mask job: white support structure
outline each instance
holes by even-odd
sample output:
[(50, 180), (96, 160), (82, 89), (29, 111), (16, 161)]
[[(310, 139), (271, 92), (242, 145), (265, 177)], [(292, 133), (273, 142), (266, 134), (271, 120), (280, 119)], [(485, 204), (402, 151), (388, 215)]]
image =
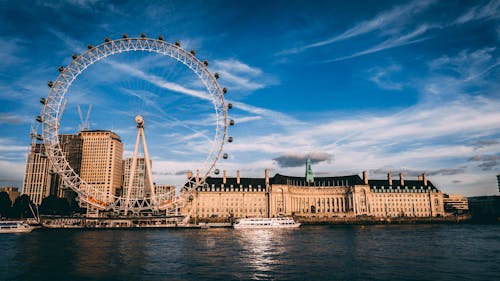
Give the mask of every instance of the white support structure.
[[(103, 202), (95, 198), (106, 198), (103, 193), (80, 178), (69, 164), (63, 153), (59, 142), (58, 131), (64, 105), (65, 96), (71, 85), (83, 71), (96, 62), (113, 55), (125, 52), (137, 51), (154, 52), (177, 60), (193, 71), (204, 84), (208, 93), (208, 99), (213, 103), (215, 114), (215, 132), (213, 144), (204, 163), (204, 167), (201, 173), (201, 180), (189, 179), (185, 187), (189, 189), (196, 185), (204, 184), (204, 179), (210, 175), (222, 153), (225, 142), (233, 139), (227, 136), (227, 126), (234, 124), (227, 121), (227, 109), (232, 108), (231, 104), (225, 104), (224, 95), (227, 90), (220, 87), (217, 81), (218, 75), (212, 75), (208, 70), (206, 61), (202, 62), (194, 56), (194, 52), (189, 52), (181, 48), (179, 43), (171, 44), (164, 41), (162, 37), (158, 39), (147, 38), (143, 36), (136, 38), (130, 38), (124, 35), (122, 39), (112, 40), (106, 39), (104, 43), (94, 47), (89, 45), (87, 51), (80, 55), (73, 55), (73, 60), (66, 68), (59, 67), (60, 74), (57, 79), (49, 84), (50, 90), (48, 96), (43, 102), (43, 108), (40, 116), (42, 123), (42, 136), (46, 151), (55, 171), (61, 176), (65, 184), (77, 193), (80, 200), (100, 210), (112, 210), (120, 213), (133, 209), (135, 213), (144, 210), (172, 210), (184, 204), (186, 195), (155, 194), (153, 187), (150, 198), (137, 199), (112, 196), (110, 201)], [(145, 138), (143, 134), (142, 140), (145, 146)], [(147, 169), (151, 174), (151, 166)], [(146, 159), (146, 165), (151, 165)]]
[[(146, 175), (145, 187), (150, 189), (152, 201), (156, 198), (155, 190), (152, 177), (152, 169), (148, 151), (147, 146), (144, 129), (144, 118), (140, 115), (136, 115), (135, 120), (138, 128), (135, 145), (134, 152), (130, 169), (129, 182), (128, 180), (127, 193), (125, 203), (125, 215), (128, 215), (129, 208), (134, 207), (129, 205), (130, 201), (131, 193), (134, 186), (134, 179), (136, 172), (138, 154), (139, 150), (140, 142), (142, 139), (144, 157), (145, 165), (147, 174)], [(156, 202), (151, 202), (153, 207), (153, 208), (157, 205)]]

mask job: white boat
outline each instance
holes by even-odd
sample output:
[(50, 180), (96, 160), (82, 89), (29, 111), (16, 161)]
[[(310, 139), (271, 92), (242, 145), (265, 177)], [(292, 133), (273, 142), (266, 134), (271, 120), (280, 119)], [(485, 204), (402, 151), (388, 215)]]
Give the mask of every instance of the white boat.
[(26, 233), (31, 232), (34, 228), (27, 223), (23, 221), (0, 221), (0, 233)]
[(248, 218), (236, 219), (232, 227), (236, 229), (251, 228), (298, 228), (301, 224), (297, 222), (296, 223), (292, 217), (280, 217), (276, 218)]

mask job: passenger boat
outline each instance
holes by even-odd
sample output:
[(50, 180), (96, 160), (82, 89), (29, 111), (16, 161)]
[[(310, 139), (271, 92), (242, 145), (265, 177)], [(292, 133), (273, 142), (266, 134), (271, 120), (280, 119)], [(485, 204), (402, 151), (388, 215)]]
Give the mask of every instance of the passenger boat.
[(244, 218), (235, 220), (234, 225), (233, 223), (233, 228), (237, 229), (250, 228), (298, 228), (301, 224), (297, 222), (296, 223), (292, 217), (279, 217), (277, 218)]
[(34, 228), (27, 223), (23, 221), (0, 221), (0, 233), (26, 233), (31, 232)]

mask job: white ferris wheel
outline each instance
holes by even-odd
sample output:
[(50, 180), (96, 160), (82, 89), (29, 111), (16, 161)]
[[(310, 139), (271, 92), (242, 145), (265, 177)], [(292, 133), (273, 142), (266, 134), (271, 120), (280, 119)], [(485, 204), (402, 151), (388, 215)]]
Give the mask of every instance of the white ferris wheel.
[[(54, 82), (49, 81), (48, 85), (50, 89), (47, 97), (39, 100), (43, 104), (43, 108), (36, 120), (42, 124), (42, 134), (35, 137), (39, 140), (43, 140), (46, 155), (50, 160), (53, 172), (59, 174), (66, 186), (70, 188), (78, 194), (79, 200), (99, 210), (106, 210), (126, 214), (130, 211), (136, 213), (149, 210), (156, 211), (164, 211), (175, 210), (183, 206), (190, 197), (190, 191), (197, 187), (205, 184), (205, 179), (212, 174), (219, 174), (216, 164), (220, 158), (227, 159), (228, 155), (223, 150), (225, 143), (234, 141), (232, 137), (228, 136), (228, 126), (234, 125), (234, 120), (228, 119), (228, 110), (232, 108), (232, 104), (225, 101), (224, 96), (227, 92), (227, 88), (222, 88), (217, 81), (219, 73), (212, 74), (208, 69), (208, 61), (199, 61), (193, 50), (189, 51), (182, 49), (179, 42), (167, 43), (161, 35), (156, 39), (149, 38), (144, 34), (136, 38), (129, 37), (125, 34), (119, 39), (113, 40), (106, 38), (102, 44), (96, 46), (88, 45), (88, 50), (80, 55), (73, 55), (72, 60), (67, 66), (58, 68), (60, 74)], [(110, 195), (86, 182), (75, 171), (70, 165), (63, 152), (59, 138), (59, 129), (61, 125), (61, 119), (65, 104), (65, 97), (72, 85), (88, 67), (101, 60), (114, 55), (131, 51), (150, 52), (171, 58), (184, 65), (195, 74), (205, 87), (214, 110), (215, 118), (215, 132), (211, 147), (200, 170), (194, 174), (190, 173), (183, 187), (184, 192), (178, 194), (174, 191), (162, 192), (155, 192), (153, 187), (149, 196), (144, 198), (130, 198), (130, 192), (121, 196)], [(138, 145), (139, 135), (143, 136), (144, 154), (148, 159), (144, 135), (144, 121), (142, 116), (136, 116), (138, 130), (136, 149)], [(149, 168), (151, 185), (151, 168)], [(145, 161), (147, 165), (149, 161)]]

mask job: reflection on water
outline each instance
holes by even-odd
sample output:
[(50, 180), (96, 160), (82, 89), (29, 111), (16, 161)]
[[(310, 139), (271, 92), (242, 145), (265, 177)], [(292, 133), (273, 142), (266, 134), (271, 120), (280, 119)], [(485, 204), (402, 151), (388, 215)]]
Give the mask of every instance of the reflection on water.
[(290, 230), (278, 229), (246, 229), (242, 230), (235, 230), (234, 234), (241, 249), (239, 259), (241, 263), (247, 264), (252, 279), (268, 278), (272, 278), (277, 266), (283, 264), (283, 259), (285, 251), (284, 242), (289, 231), (293, 231), (297, 229)]
[(15, 235), (5, 234), (0, 237), (0, 280), (212, 280), (443, 280), (500, 280), (500, 225), (440, 225), (436, 226), (368, 226), (364, 227), (320, 226), (305, 226), (298, 229), (258, 229), (154, 230), (109, 230), (99, 231), (57, 230), (36, 231), (30, 234)]

